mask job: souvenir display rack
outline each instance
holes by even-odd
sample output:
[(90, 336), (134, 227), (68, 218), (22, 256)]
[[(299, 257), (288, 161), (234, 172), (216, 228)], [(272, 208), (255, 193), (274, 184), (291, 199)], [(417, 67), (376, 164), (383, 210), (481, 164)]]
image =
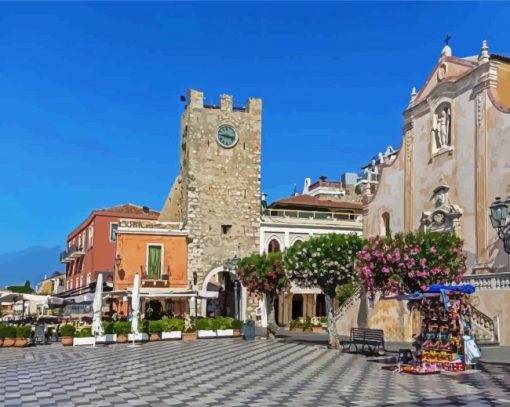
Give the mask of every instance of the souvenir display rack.
[(428, 297), (415, 301), (421, 316), (421, 333), (414, 343), (416, 349), (411, 370), (415, 372), (434, 372), (439, 370), (452, 371), (465, 371), (465, 360), (463, 336), (467, 335), (471, 336), (471, 316), (470, 309), (466, 301), (466, 295), (459, 293), (449, 293), (449, 295), (439, 295)]

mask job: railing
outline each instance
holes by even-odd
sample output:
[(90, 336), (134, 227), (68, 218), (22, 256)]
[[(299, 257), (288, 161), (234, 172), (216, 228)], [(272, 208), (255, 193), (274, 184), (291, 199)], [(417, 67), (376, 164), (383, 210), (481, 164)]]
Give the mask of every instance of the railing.
[(510, 290), (510, 273), (492, 273), (494, 274), (472, 275), (468, 275), (463, 277), (463, 282), (473, 285), (477, 291), (486, 290)]
[(67, 250), (60, 253), (60, 262), (70, 262), (75, 258), (79, 257), (84, 254), (83, 248), (79, 246), (75, 245), (71, 245)]
[(493, 318), (485, 314), (473, 306), (471, 306), (471, 319), (475, 333), (479, 342), (499, 343), (499, 320), (497, 316)]
[(358, 298), (360, 298), (361, 294), (361, 289), (362, 288), (358, 287), (353, 294), (349, 297), (341, 304), (339, 306), (335, 311), (333, 318), (334, 321), (336, 321), (344, 315), (347, 311), (349, 309), (354, 305)]
[(299, 210), (281, 209), (266, 209), (263, 213), (263, 215), (273, 217), (282, 217), (300, 219), (326, 220), (337, 221), (358, 221), (358, 219), (361, 215), (360, 213), (346, 212), (334, 212), (312, 211)]
[(143, 272), (142, 277), (141, 286), (145, 288), (162, 288), (169, 287), (170, 283), (169, 282), (169, 275), (165, 273), (161, 275), (161, 278), (151, 278), (149, 277), (147, 272)]

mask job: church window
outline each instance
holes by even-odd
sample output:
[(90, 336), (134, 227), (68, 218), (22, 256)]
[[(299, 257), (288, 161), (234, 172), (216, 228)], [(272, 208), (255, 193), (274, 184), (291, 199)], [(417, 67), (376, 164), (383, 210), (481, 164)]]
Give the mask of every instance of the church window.
[(390, 216), (389, 212), (384, 212), (381, 217), (381, 235), (388, 237), (391, 237)]

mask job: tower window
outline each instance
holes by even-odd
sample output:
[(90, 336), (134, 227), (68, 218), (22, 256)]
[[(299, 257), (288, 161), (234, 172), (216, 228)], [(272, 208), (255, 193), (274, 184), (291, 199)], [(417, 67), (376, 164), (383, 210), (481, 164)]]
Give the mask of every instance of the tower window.
[(232, 227), (232, 225), (221, 225), (222, 234), (225, 235), (227, 235), (230, 231)]

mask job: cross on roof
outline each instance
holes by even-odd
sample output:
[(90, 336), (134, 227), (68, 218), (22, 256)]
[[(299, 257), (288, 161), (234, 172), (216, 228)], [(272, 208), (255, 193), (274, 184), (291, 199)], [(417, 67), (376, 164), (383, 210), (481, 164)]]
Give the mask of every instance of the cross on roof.
[(447, 34), (445, 40), (445, 45), (449, 45), (449, 41), (452, 37), (451, 36)]

